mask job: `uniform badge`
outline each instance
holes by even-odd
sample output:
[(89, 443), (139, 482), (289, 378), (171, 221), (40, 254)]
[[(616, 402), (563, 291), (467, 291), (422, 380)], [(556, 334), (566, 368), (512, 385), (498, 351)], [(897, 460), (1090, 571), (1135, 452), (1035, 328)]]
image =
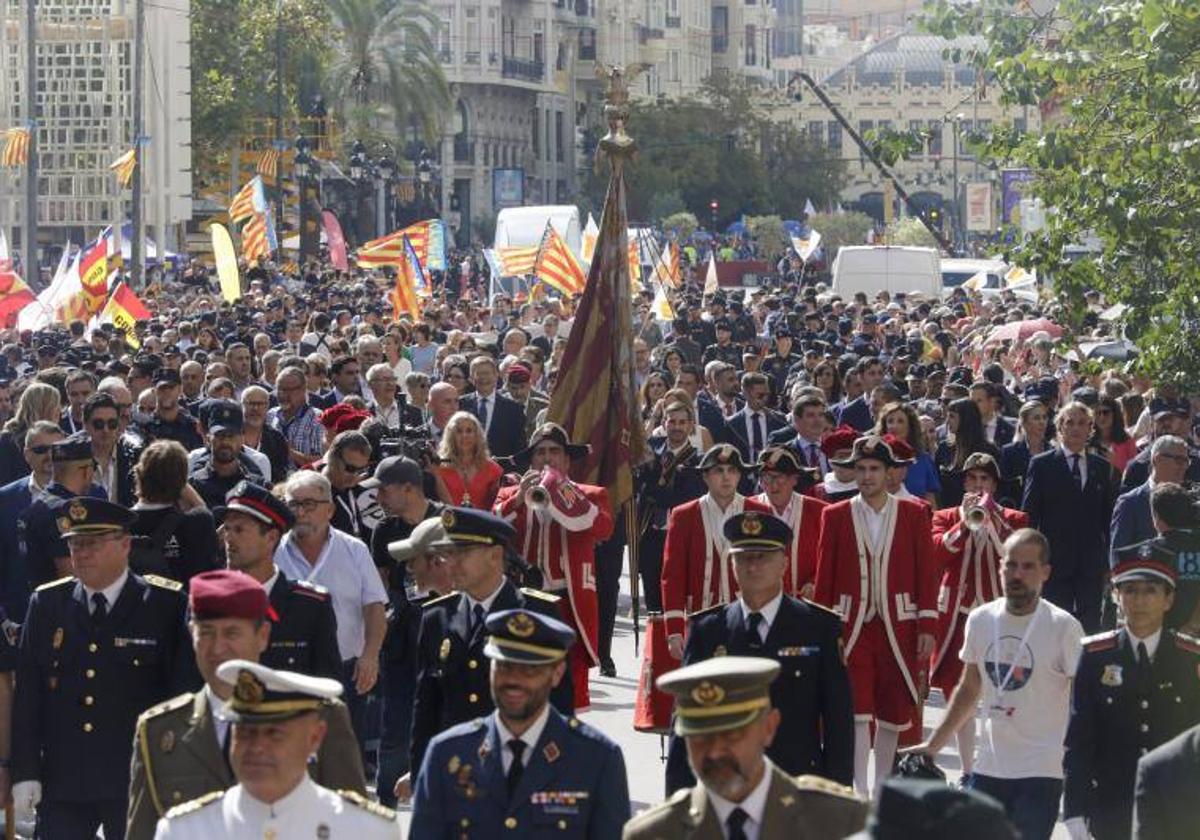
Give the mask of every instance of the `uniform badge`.
[(250, 670), (240, 670), (234, 690), (234, 698), (241, 703), (252, 705), (258, 705), (263, 701), (265, 693), (265, 687)]
[(69, 505), (68, 512), (70, 519), (76, 522), (82, 522), (86, 520), (88, 515), (87, 507), (78, 502)]
[(1102, 685), (1113, 687), (1121, 686), (1123, 683), (1122, 666), (1115, 664), (1108, 664), (1105, 667), (1100, 679)]
[(720, 685), (704, 680), (690, 692), (692, 700), (700, 706), (705, 707), (714, 706), (720, 703), (725, 697), (725, 691)]
[(712, 656), (716, 657), (725, 656), (728, 654), (727, 649), (725, 645), (719, 645), (713, 650)]
[(445, 638), (440, 646), (439, 657), (441, 661), (445, 661), (448, 659), (451, 649), (451, 642), (449, 638)]
[(163, 735), (160, 741), (160, 750), (165, 753), (169, 753), (172, 752), (175, 745), (175, 740), (176, 740), (174, 731), (168, 729)]
[(62, 627), (58, 627), (54, 632), (52, 640), (52, 648), (55, 650), (61, 649), (64, 638), (64, 631)]
[(561, 753), (555, 742), (551, 741), (544, 748), (543, 753), (548, 763), (553, 763), (560, 757)]
[(763, 524), (757, 515), (748, 513), (743, 516), (741, 529), (743, 534), (749, 536), (756, 536), (762, 532), (763, 528)]
[(449, 509), (444, 509), (441, 515), (442, 526), (447, 530), (453, 528), (456, 522), (456, 517), (453, 511)]
[(536, 625), (528, 615), (522, 612), (518, 612), (507, 620), (506, 625), (506, 629), (515, 636), (523, 639), (532, 636), (536, 630)]
[(455, 775), (461, 765), (461, 759), (457, 756), (452, 756), (448, 763), (448, 771), (451, 775)]

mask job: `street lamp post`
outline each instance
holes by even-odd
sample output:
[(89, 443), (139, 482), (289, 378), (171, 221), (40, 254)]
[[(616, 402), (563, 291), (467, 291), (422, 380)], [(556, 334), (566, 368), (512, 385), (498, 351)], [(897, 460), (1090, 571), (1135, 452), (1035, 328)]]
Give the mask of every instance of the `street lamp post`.
[(420, 196), (419, 204), (422, 215), (429, 216), (436, 215), (436, 208), (432, 196), (432, 186), (434, 178), (434, 166), (428, 149), (422, 148), (419, 161), (416, 166), (416, 171)]
[(353, 184), (354, 200), (354, 227), (358, 245), (368, 239), (365, 232), (363, 205), (363, 193), (362, 188), (367, 175), (369, 164), (365, 151), (365, 147), (361, 140), (356, 140), (351, 147), (351, 154), (349, 160), (349, 175)]
[(395, 162), (385, 153), (376, 160), (375, 168), (376, 198), (376, 221), (377, 235), (383, 235), (393, 229), (394, 225), (392, 217), (392, 199), (396, 168)]
[(294, 175), (297, 180), (299, 208), (299, 256), (298, 263), (302, 271), (308, 260), (315, 256), (319, 243), (318, 224), (313, 214), (318, 192), (315, 188), (316, 162), (309, 152), (310, 144), (304, 136), (298, 136), (295, 141)]

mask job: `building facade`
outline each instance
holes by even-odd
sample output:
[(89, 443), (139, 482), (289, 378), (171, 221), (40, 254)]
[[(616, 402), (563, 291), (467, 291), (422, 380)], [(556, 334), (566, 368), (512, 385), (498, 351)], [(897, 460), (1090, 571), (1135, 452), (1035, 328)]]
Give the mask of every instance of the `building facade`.
[[(36, 124), (39, 169), (38, 208), (39, 241), (43, 245), (85, 242), (113, 222), (130, 218), (131, 190), (121, 188), (108, 165), (133, 145), (134, 3), (130, 0), (38, 0), (35, 57), (37, 69)], [(188, 0), (176, 0), (171, 4), (145, 4), (146, 49), (143, 166), (143, 213), (149, 237), (171, 249), (176, 246), (178, 227), (191, 218), (190, 44)], [(0, 0), (0, 129), (26, 124), (25, 69), (29, 46), (25, 38), (25, 3), (20, 0)], [(0, 222), (11, 242), (20, 242), (23, 216), (24, 174), (0, 170)]]

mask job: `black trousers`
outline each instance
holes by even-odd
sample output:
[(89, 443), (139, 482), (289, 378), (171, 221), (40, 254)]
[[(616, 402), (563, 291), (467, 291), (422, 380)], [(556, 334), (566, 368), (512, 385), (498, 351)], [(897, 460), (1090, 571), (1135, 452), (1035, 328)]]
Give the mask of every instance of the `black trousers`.
[(595, 563), (599, 620), (598, 656), (603, 660), (611, 658), (611, 649), (617, 609), (624, 550), (627, 542), (626, 527), (626, 519), (623, 506), (616, 516), (613, 534), (608, 540), (595, 546)]
[(644, 607), (641, 611), (642, 616), (649, 612), (662, 612), (661, 576), (666, 532), (653, 529), (649, 529), (641, 540), (638, 557), (639, 573), (641, 584), (641, 600)]
[(1101, 612), (1104, 593), (1103, 572), (1097, 568), (1058, 568), (1052, 567), (1051, 576), (1042, 589), (1042, 597), (1059, 607), (1069, 612), (1079, 620), (1085, 633), (1090, 635), (1098, 632), (1101, 628)]
[(127, 802), (124, 798), (83, 803), (53, 802), (43, 802), (38, 806), (35, 836), (38, 840), (95, 840), (98, 829), (103, 825), (105, 840), (124, 840), (126, 829), (126, 812)]

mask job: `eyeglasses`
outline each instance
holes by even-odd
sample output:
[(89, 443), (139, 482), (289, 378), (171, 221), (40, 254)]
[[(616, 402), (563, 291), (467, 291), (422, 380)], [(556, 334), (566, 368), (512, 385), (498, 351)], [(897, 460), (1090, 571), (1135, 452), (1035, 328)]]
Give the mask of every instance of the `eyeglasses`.
[(370, 470), (370, 463), (361, 465), (352, 464), (343, 458), (341, 458), (342, 467), (347, 473), (360, 476), (367, 474)]
[(248, 409), (252, 408), (259, 409), (267, 408), (269, 404), (267, 401), (248, 401), (243, 403), (243, 408)]
[(309, 513), (315, 510), (319, 506), (328, 503), (329, 500), (319, 499), (294, 499), (286, 501), (286, 506), (294, 512), (300, 512)]
[(107, 428), (109, 431), (119, 429), (120, 421), (117, 419), (111, 419), (107, 420), (97, 419), (93, 419), (89, 424), (94, 431), (102, 431)]

